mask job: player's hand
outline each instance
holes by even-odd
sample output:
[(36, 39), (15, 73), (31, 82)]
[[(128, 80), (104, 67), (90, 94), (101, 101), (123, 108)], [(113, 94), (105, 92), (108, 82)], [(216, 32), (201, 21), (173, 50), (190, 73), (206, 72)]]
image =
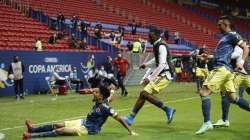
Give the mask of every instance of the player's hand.
[(145, 66), (147, 65), (143, 64), (141, 65), (140, 65), (139, 69), (145, 69), (147, 67)]
[(132, 132), (131, 130), (130, 135), (134, 136), (138, 136), (139, 134), (133, 131)]
[(243, 65), (239, 64), (236, 65), (236, 70), (242, 70), (243, 69)]
[(151, 81), (147, 78), (145, 78), (142, 83), (142, 84), (140, 85), (145, 86)]

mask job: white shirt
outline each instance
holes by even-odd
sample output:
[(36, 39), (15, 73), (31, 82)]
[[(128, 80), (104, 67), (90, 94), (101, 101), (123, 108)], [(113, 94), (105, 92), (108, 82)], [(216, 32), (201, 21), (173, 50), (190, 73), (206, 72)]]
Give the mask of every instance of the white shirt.
[[(243, 49), (238, 46), (237, 45), (234, 49), (234, 51), (231, 56), (231, 59), (236, 59), (236, 64), (243, 65), (244, 65), (244, 61), (242, 57), (243, 57)], [(245, 74), (247, 74), (246, 70), (243, 68), (238, 72), (241, 72)]]
[[(159, 75), (161, 71), (165, 69), (169, 69), (169, 66), (167, 62), (167, 49), (164, 45), (160, 45), (159, 48), (159, 63), (158, 67), (154, 68), (152, 72), (147, 78), (151, 81), (155, 80), (155, 78)], [(155, 58), (152, 59), (145, 63), (143, 64), (147, 66), (152, 65), (154, 64), (155, 66)], [(172, 79), (171, 75), (172, 74), (168, 71), (165, 72), (160, 75), (165, 76), (170, 80)], [(157, 40), (154, 44), (154, 45), (158, 43), (160, 40), (161, 42), (161, 38)]]

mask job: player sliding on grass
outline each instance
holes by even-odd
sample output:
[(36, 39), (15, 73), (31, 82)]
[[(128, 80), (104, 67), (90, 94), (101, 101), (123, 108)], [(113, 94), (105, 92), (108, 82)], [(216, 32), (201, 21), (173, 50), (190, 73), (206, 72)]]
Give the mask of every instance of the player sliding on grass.
[(33, 126), (30, 120), (27, 120), (25, 123), (27, 127), (28, 131), (23, 134), (23, 140), (25, 140), (33, 138), (50, 137), (63, 136), (81, 136), (89, 134), (90, 135), (95, 135), (101, 132), (101, 128), (106, 121), (109, 116), (111, 116), (116, 120), (122, 124), (128, 131), (130, 135), (137, 135), (139, 134), (135, 133), (127, 123), (121, 119), (117, 112), (115, 112), (113, 108), (109, 106), (107, 99), (110, 95), (110, 91), (106, 86), (102, 85), (98, 88), (90, 90), (93, 92), (93, 96), (94, 96), (93, 100), (95, 103), (91, 111), (87, 116), (86, 120), (82, 119), (69, 121), (66, 121), (62, 123), (53, 124), (45, 125), (37, 127), (33, 127)]
[[(249, 48), (245, 45), (244, 44), (239, 34), (236, 33), (231, 30), (231, 23), (228, 17), (224, 16), (220, 17), (217, 24), (219, 29), (223, 35), (223, 36), (218, 43), (214, 53), (213, 60), (213, 64), (214, 68), (210, 73), (206, 79), (201, 90), (200, 89), (200, 94), (202, 102), (202, 109), (204, 120), (204, 122), (202, 126), (196, 133), (197, 134), (201, 134), (213, 128), (212, 124), (210, 120), (210, 113), (211, 105), (210, 96), (211, 92), (216, 92), (220, 91), (226, 94), (227, 98), (233, 103), (238, 105), (240, 107), (245, 110), (250, 111), (250, 104), (245, 99), (237, 97), (235, 93), (235, 89), (233, 81), (234, 76), (232, 72), (232, 67), (230, 63), (232, 54), (236, 45), (237, 45), (243, 49), (243, 61), (247, 57), (249, 52)], [(204, 53), (203, 57), (206, 58), (210, 57), (209, 55), (205, 54)], [(241, 70), (242, 66), (240, 65), (236, 67)]]
[(135, 105), (132, 110), (131, 114), (126, 117), (124, 117), (124, 120), (130, 125), (132, 124), (134, 119), (139, 111), (143, 106), (146, 100), (147, 101), (148, 101), (161, 109), (166, 113), (168, 121), (170, 124), (173, 119), (174, 114), (176, 110), (172, 108), (167, 106), (153, 95), (158, 93), (163, 89), (170, 84), (170, 80), (172, 79), (172, 75), (171, 75), (173, 67), (172, 69), (171, 67), (170, 56), (167, 45), (163, 41), (160, 36), (160, 31), (157, 29), (152, 29), (149, 34), (149, 42), (153, 45), (153, 49), (155, 58), (146, 63), (141, 65), (140, 68), (144, 68), (149, 65), (155, 63), (156, 67), (150, 75), (146, 78), (144, 80), (142, 84), (145, 85), (144, 89), (140, 93), (140, 95)]
[[(249, 69), (247, 66), (248, 61), (242, 59), (243, 51), (240, 47), (236, 46), (232, 55), (232, 59), (231, 63), (234, 69), (234, 78), (233, 82), (234, 82), (236, 88), (238, 88), (240, 87), (246, 90), (246, 91), (250, 96), (250, 77), (247, 72), (246, 70)], [(230, 104), (229, 100), (226, 98), (225, 94), (222, 93), (221, 99), (222, 109), (222, 118), (219, 120), (214, 124), (212, 125), (215, 127), (229, 127), (230, 123), (229, 124), (228, 116), (229, 112)], [(235, 69), (237, 65), (242, 65), (245, 66), (241, 69)], [(244, 92), (244, 90), (240, 91), (239, 96), (242, 97), (243, 97), (242, 93), (240, 92)], [(248, 47), (249, 49), (249, 46), (245, 40), (244, 42)]]

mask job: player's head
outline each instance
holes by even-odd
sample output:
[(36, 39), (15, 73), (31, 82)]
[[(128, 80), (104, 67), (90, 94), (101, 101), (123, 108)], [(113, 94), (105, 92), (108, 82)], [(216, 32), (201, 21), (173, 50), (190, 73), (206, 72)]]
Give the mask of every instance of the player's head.
[(161, 31), (160, 30), (156, 28), (152, 28), (151, 30), (150, 28), (150, 31), (148, 35), (148, 41), (152, 44), (160, 38)]
[(101, 85), (97, 88), (99, 88), (99, 92), (95, 92), (93, 93), (94, 97), (93, 101), (98, 102), (98, 101), (102, 101), (106, 99), (110, 96), (110, 90), (107, 86), (103, 85)]
[(217, 25), (219, 29), (221, 32), (222, 33), (223, 33), (227, 32), (231, 30), (231, 21), (229, 17), (227, 16), (221, 16), (218, 21)]
[(18, 62), (19, 60), (19, 56), (14, 56), (13, 58), (13, 62)]

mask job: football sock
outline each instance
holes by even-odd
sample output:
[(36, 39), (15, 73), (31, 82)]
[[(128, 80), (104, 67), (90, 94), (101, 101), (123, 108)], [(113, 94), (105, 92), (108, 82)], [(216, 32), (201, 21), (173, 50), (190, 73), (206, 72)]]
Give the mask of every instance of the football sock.
[(239, 107), (245, 110), (250, 111), (250, 105), (248, 101), (243, 98), (238, 98), (235, 102)]
[(50, 131), (37, 134), (31, 134), (31, 138), (35, 138), (48, 137), (54, 137), (58, 136), (57, 132), (54, 130), (52, 131)]
[(162, 101), (158, 100), (151, 100), (148, 102), (150, 102), (156, 106), (160, 108), (164, 111), (168, 110), (170, 108), (166, 106), (165, 106)]
[(44, 126), (40, 126), (35, 128), (36, 127), (32, 128), (31, 127), (31, 132), (45, 132), (54, 130), (54, 125), (42, 125)]
[(200, 80), (198, 78), (196, 81), (197, 87), (197, 91), (201, 90), (200, 89)]
[(239, 89), (239, 97), (243, 98), (244, 89), (245, 88), (241, 87)]
[(230, 103), (228, 99), (225, 95), (222, 95), (221, 97), (222, 111), (222, 120), (224, 121), (228, 120), (228, 116), (230, 105)]
[(210, 112), (211, 104), (210, 97), (208, 96), (206, 97), (201, 97), (202, 101), (202, 109), (204, 120), (204, 122), (206, 122), (210, 121)]

